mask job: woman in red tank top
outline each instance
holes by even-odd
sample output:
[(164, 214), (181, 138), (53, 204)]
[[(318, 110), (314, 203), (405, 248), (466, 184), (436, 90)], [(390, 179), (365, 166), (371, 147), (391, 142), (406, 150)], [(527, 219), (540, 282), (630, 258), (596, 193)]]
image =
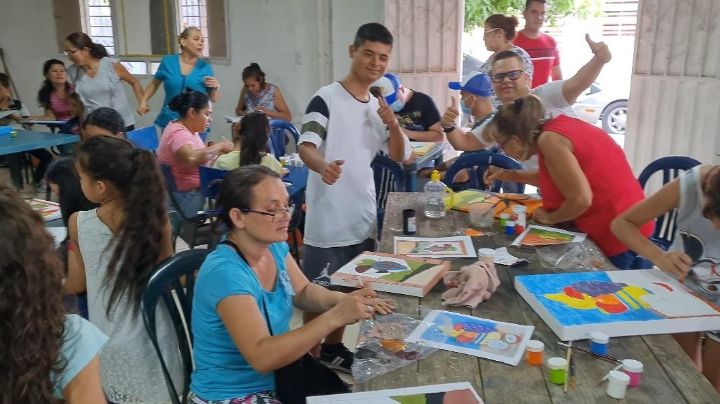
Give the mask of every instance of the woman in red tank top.
[[(613, 219), (644, 198), (644, 194), (629, 165), (623, 151), (608, 134), (596, 127), (578, 119), (562, 115), (546, 120), (543, 105), (537, 97), (530, 95), (502, 107), (496, 114), (492, 122), (495, 128), (493, 136), (507, 155), (524, 161), (537, 152), (539, 159), (539, 171), (530, 177), (526, 182), (539, 186), (543, 199), (543, 208), (536, 211), (533, 216), (536, 221), (549, 225), (571, 221), (576, 227), (590, 236), (615, 266), (622, 269), (629, 269), (637, 255), (615, 237), (610, 228)], [(642, 225), (641, 231), (646, 237), (652, 233), (653, 222)]]

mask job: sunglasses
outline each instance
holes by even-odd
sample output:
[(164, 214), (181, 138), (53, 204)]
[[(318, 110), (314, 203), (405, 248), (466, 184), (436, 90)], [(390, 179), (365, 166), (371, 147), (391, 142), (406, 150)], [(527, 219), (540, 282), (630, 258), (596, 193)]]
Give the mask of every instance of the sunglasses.
[(491, 78), (494, 83), (500, 83), (504, 81), (506, 77), (510, 79), (512, 81), (514, 81), (520, 78), (525, 71), (523, 70), (514, 70), (503, 73), (491, 74)]

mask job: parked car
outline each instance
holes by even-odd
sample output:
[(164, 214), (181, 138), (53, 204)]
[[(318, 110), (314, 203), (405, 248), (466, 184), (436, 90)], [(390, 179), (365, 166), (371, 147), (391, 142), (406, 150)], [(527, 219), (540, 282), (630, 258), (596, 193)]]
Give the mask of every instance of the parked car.
[(610, 134), (624, 135), (626, 130), (628, 102), (628, 92), (620, 90), (605, 90), (601, 88), (599, 84), (595, 82), (590, 87), (587, 92), (580, 96), (573, 107), (577, 117), (595, 125), (600, 120), (603, 129)]
[(473, 56), (467, 53), (463, 53), (462, 72), (462, 80), (465, 81), (469, 77), (477, 73), (480, 69), (484, 62)]

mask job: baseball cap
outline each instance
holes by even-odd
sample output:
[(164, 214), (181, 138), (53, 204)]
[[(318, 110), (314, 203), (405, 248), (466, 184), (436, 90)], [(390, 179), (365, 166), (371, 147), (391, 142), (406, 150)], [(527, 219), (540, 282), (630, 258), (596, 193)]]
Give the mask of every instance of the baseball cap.
[(394, 74), (390, 73), (386, 73), (386, 74), (371, 85), (376, 86), (381, 88), (383, 97), (384, 97), (387, 104), (390, 105), (394, 103), (397, 99), (397, 93), (401, 85), (400, 79)]
[(489, 97), (492, 93), (492, 88), (488, 76), (482, 73), (477, 73), (469, 77), (463, 82), (449, 82), (448, 85), (449, 89), (465, 91), (483, 97)]

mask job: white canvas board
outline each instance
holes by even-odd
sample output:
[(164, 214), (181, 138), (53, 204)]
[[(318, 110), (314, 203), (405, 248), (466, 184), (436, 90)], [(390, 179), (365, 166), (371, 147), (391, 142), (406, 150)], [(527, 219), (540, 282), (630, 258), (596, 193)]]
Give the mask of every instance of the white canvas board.
[(464, 404), (483, 404), (482, 400), (469, 382), (461, 382), (457, 383), (452, 383), (383, 390), (332, 395), (307, 397), (306, 404), (397, 404), (402, 402), (402, 398), (409, 399), (416, 396), (429, 395), (436, 395), (439, 393), (444, 393), (441, 402)]
[(397, 254), (421, 257), (444, 258), (476, 257), (477, 255), (470, 237), (466, 236), (438, 237), (396, 237), (394, 239), (394, 253)]

